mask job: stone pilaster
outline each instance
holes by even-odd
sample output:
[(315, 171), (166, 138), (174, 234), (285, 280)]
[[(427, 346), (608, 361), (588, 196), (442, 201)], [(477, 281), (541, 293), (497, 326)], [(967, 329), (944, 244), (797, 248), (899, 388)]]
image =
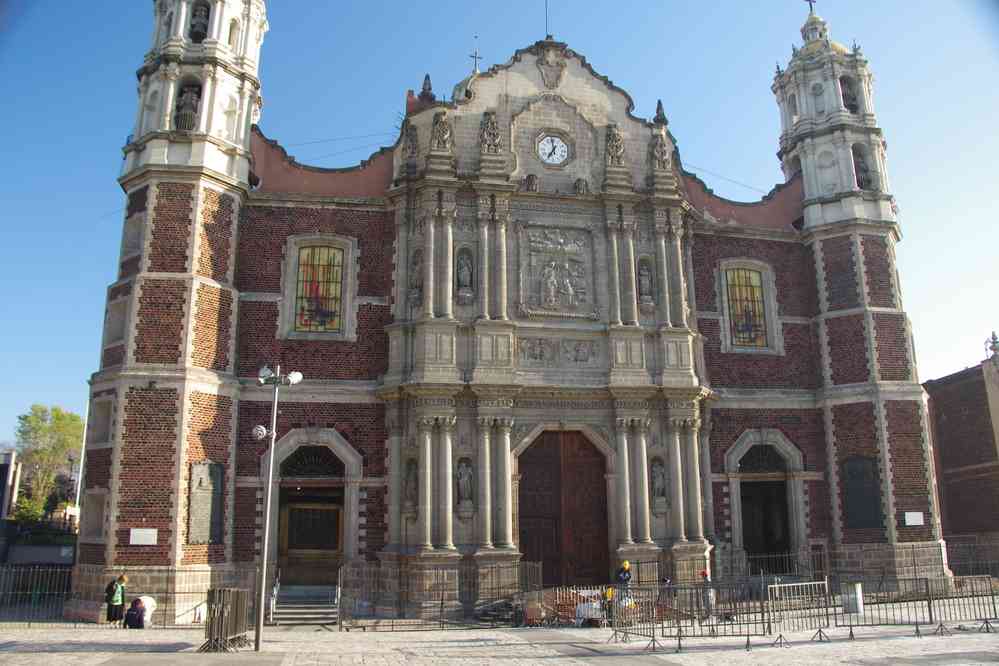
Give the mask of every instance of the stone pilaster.
[(495, 319), (508, 320), (507, 288), (508, 284), (507, 271), (508, 266), (507, 257), (507, 227), (509, 220), (508, 214), (497, 216), (496, 223), (497, 265), (497, 286), (496, 290), (497, 312), (494, 316)]
[(631, 420), (635, 431), (634, 466), (633, 484), (635, 492), (636, 512), (635, 541), (642, 544), (651, 544), (650, 502), (648, 487), (648, 468), (647, 439), (650, 423), (648, 419), (641, 418)]
[(491, 483), (492, 471), (490, 449), (493, 420), (490, 416), (477, 418), (478, 432), (477, 467), (477, 482), (478, 515), (479, 519), (477, 540), (479, 549), (492, 549), (492, 487)]
[(497, 494), (497, 533), (495, 542), (496, 548), (511, 549), (515, 548), (513, 533), (513, 490), (512, 469), (511, 432), (514, 422), (512, 418), (503, 417), (496, 419), (496, 426), (498, 435), (497, 448), (498, 483)]
[(438, 424), (440, 433), (438, 462), (440, 483), (438, 512), (440, 523), (440, 543), (436, 546), (443, 550), (454, 550), (453, 525), (453, 466), (452, 462), (453, 452), (453, 436), (456, 424), (456, 417), (452, 416), (438, 417)]
[(430, 319), (434, 318), (435, 272), (434, 262), (435, 253), (434, 238), (435, 216), (427, 215), (424, 220), (423, 280), (422, 307), (422, 319)]
[(684, 489), (680, 432), (684, 421), (672, 417), (668, 421), (667, 443), (669, 455), (670, 477), (670, 518), (671, 536), (675, 542), (686, 542), (684, 500)]
[(670, 288), (670, 282), (668, 278), (669, 264), (667, 256), (667, 243), (668, 227), (665, 222), (661, 223), (657, 220), (655, 232), (657, 267), (659, 282), (661, 321), (662, 326), (672, 328)]
[(626, 255), (626, 281), (627, 311), (625, 324), (637, 326), (639, 322), (638, 299), (636, 280), (637, 271), (634, 242), (635, 227), (633, 223), (629, 223), (624, 228)]
[(479, 310), (478, 315), (479, 319), (486, 320), (490, 319), (490, 265), (489, 226), (491, 215), (489, 208), (489, 199), (485, 197), (479, 197), (478, 232), (479, 251), (478, 292)]
[(617, 489), (617, 506), (619, 514), (618, 519), (619, 529), (618, 542), (622, 547), (633, 544), (631, 525), (629, 455), (629, 420), (624, 418), (618, 418), (615, 424), (615, 431), (617, 448), (616, 455)]
[(608, 224), (608, 231), (610, 246), (610, 312), (609, 317), (610, 325), (622, 325), (621, 312), (620, 270), (618, 241), (619, 235), (619, 226), (612, 224)]
[(672, 280), (676, 290), (676, 297), (675, 302), (677, 311), (673, 320), (684, 328), (689, 328), (689, 311), (686, 282), (684, 275), (684, 259), (681, 244), (684, 231), (680, 219), (673, 219), (670, 223), (671, 236), (670, 243), (673, 271)]
[(699, 420), (695, 418), (684, 421), (683, 435), (685, 454), (685, 468), (687, 495), (686, 512), (687, 537), (688, 541), (704, 541), (703, 524), (703, 509), (699, 459), (700, 455), (698, 436)]
[(433, 489), (432, 480), (433, 436), (436, 419), (432, 417), (422, 417), (417, 421), (419, 440), (419, 484), (416, 546), (418, 550), (425, 551), (431, 550), (433, 546), (431, 512)]
[(442, 297), (442, 303), (441, 316), (447, 319), (453, 319), (454, 281), (453, 275), (454, 265), (453, 238), (453, 228), (456, 212), (456, 208), (447, 210), (441, 212), (442, 238)]

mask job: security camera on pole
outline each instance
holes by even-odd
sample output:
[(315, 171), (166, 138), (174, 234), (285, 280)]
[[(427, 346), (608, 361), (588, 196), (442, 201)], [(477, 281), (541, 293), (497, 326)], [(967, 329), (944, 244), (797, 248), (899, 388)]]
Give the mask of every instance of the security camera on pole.
[(261, 557), (257, 584), (259, 595), (257, 601), (255, 631), (255, 651), (261, 651), (261, 638), (266, 598), (266, 574), (269, 546), (269, 521), (274, 470), (274, 453), (276, 437), (276, 426), (278, 410), (279, 387), (295, 385), (302, 381), (303, 377), (302, 373), (295, 371), (282, 376), (279, 364), (274, 372), (267, 365), (260, 369), (257, 381), (260, 386), (273, 385), (273, 395), (271, 425), (269, 429), (261, 425), (254, 426), (252, 433), (257, 441), (270, 437), (268, 457), (268, 475), (266, 483)]

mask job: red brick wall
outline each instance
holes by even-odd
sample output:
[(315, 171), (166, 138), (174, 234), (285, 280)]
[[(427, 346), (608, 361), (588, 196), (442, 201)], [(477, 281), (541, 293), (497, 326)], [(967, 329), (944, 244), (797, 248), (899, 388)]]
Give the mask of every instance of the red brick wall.
[(366, 517), (363, 555), (367, 560), (375, 560), (378, 552), (384, 548), (387, 525), (385, 521), (387, 509), (387, 496), (384, 488), (369, 487), (365, 488), (367, 497), (364, 501), (363, 509), (361, 515)]
[[(928, 470), (922, 446), (923, 431), (919, 403), (912, 401), (886, 401), (885, 406), (896, 515), (898, 541), (925, 541), (933, 538), (930, 522), (930, 511)], [(923, 512), (925, 525), (921, 527), (905, 527), (903, 519), (906, 511)]]
[(989, 473), (973, 476), (949, 475), (941, 482), (942, 490), (947, 499), (946, 508), (947, 513), (944, 518), (945, 534), (964, 534), (980, 532), (999, 532), (999, 514), (994, 509), (999, 506), (999, 468)]
[[(871, 403), (852, 403), (832, 406), (834, 440), (836, 449), (836, 463), (841, 475), (843, 463), (852, 456), (861, 456), (879, 461), (879, 448), (877, 441), (874, 408)], [(851, 529), (846, 528), (844, 515), (844, 526), (842, 538), (844, 543), (869, 543), (886, 541), (885, 528)], [(837, 499), (841, 511), (843, 511), (843, 497), (842, 478), (840, 478), (840, 486), (837, 490)], [(882, 478), (883, 471), (879, 462), (878, 467), (879, 485)]]
[(229, 368), (229, 344), (231, 332), (232, 295), (230, 291), (205, 284), (200, 284), (197, 289), (195, 310), (194, 339), (192, 354), (192, 362), (196, 366), (223, 372)]
[(357, 342), (277, 339), (278, 307), (277, 303), (244, 301), (239, 306), (238, 349), (238, 376), (255, 376), (261, 365), (279, 363), (284, 367), (296, 369), (310, 379), (340, 379), (345, 380), (376, 379), (387, 371), (388, 359), (388, 338), (384, 329), (392, 320), (390, 308), (386, 306), (365, 304), (358, 307)]
[(186, 183), (159, 183), (157, 187), (157, 196), (153, 219), (150, 249), (149, 270), (153, 272), (186, 272), (194, 191), (194, 185)]
[(201, 227), (199, 231), (199, 249), (197, 274), (222, 282), (226, 281), (232, 244), (234, 201), (233, 197), (205, 187), (202, 192), (202, 204)]
[(93, 488), (110, 488), (111, 464), (111, 448), (104, 449), (88, 449), (85, 454), (85, 463), (84, 488), (88, 489)]
[(818, 311), (814, 261), (811, 248), (796, 242), (784, 242), (719, 236), (708, 234), (696, 234), (692, 250), (697, 308), (703, 311), (717, 311), (721, 300), (716, 292), (717, 281), (716, 277), (720, 260), (732, 258), (749, 258), (767, 263), (772, 267), (776, 283), (779, 314), (787, 316), (814, 316)]
[(859, 307), (860, 301), (855, 268), (855, 261), (853, 251), (853, 241), (849, 235), (823, 240), (821, 245), (827, 292), (828, 311)]
[(101, 368), (111, 367), (120, 365), (123, 363), (125, 354), (125, 344), (107, 348), (103, 350), (101, 360)]
[(844, 384), (866, 382), (869, 378), (867, 347), (864, 326), (864, 316), (859, 314), (826, 319), (827, 333), (827, 342), (830, 360), (832, 384)]
[(875, 339), (880, 379), (887, 381), (908, 381), (911, 377), (911, 372), (908, 352), (909, 348), (906, 330), (906, 319), (904, 314), (874, 313), (873, 318), (875, 330)]
[(181, 348), (184, 332), (184, 315), (186, 284), (180, 281), (168, 279), (150, 279), (142, 281), (135, 343), (135, 359), (139, 363), (177, 364), (181, 362)]
[(962, 372), (956, 376), (926, 383), (925, 388), (931, 397), (930, 406), (933, 415), (935, 448), (939, 454), (942, 470), (996, 461), (996, 446), (983, 373), (979, 366)]
[(714, 408), (711, 412), (711, 425), (710, 444), (711, 468), (713, 473), (723, 473), (725, 454), (745, 430), (767, 428), (780, 430), (803, 454), (803, 461), (807, 468), (817, 471), (824, 471), (826, 467), (825, 438), (825, 428), (821, 409), (799, 410), (722, 409)]
[(135, 214), (143, 212), (147, 209), (148, 192), (149, 186), (143, 186), (132, 191), (128, 196), (126, 217), (130, 217)]
[[(172, 388), (147, 388), (131, 387), (125, 397), (122, 440), (120, 452), (117, 529), (114, 565), (171, 565), (170, 543), (174, 535), (171, 515), (174, 499), (175, 460), (177, 441), (177, 418), (180, 408), (180, 398), (177, 390)], [(129, 546), (129, 528), (155, 528), (159, 530), (157, 546)]]
[(251, 561), (255, 560), (256, 530), (256, 519), (263, 511), (262, 503), (257, 505), (257, 488), (237, 487), (235, 492), (233, 550), (233, 559), (240, 562)]
[(832, 538), (832, 524), (829, 489), (828, 482), (824, 481), (805, 481), (805, 492), (808, 503), (808, 538), (820, 538)]
[(728, 501), (727, 482), (714, 482), (710, 484), (713, 497), (713, 506), (715, 529), (715, 533), (720, 539), (731, 542), (731, 525), (727, 525), (726, 521), (730, 521), (730, 517), (725, 514), (725, 510), (730, 508)]
[(79, 564), (88, 564), (105, 565), (105, 546), (102, 544), (81, 543), (79, 546)]
[[(293, 396), (286, 393), (282, 401), (278, 417), (277, 438), (281, 439), (290, 429), (306, 427), (333, 427), (363, 456), (363, 472), (365, 476), (381, 476), (386, 474), (385, 461), (387, 457), (385, 443), (387, 436), (384, 424), (384, 406), (380, 404), (332, 403), (293, 403)], [(253, 439), (251, 431), (255, 425), (270, 423), (271, 403), (240, 400), (238, 413), (237, 476), (259, 476), (259, 456), (266, 450), (267, 442), (259, 442)]]
[(783, 324), (785, 355), (738, 353), (721, 353), (720, 320), (702, 318), (697, 321), (699, 329), (704, 338), (705, 363), (710, 384), (714, 386), (815, 389), (821, 385), (820, 361), (816, 327), (811, 324)]
[[(230, 441), (233, 412), (233, 400), (226, 396), (195, 392), (190, 395), (185, 474), (190, 481), (190, 464), (205, 461), (220, 463), (226, 466), (222, 482), (227, 488), (231, 474), (230, 457)], [(200, 564), (225, 562), (225, 544), (187, 544), (187, 517), (189, 497), (185, 495), (182, 500), (183, 564)], [(227, 523), (227, 506), (223, 516), (223, 524)]]
[(863, 235), (861, 238), (866, 278), (866, 282), (869, 304), (876, 307), (896, 308), (897, 304), (892, 287), (892, 277), (894, 272), (889, 253), (886, 239), (881, 236)]

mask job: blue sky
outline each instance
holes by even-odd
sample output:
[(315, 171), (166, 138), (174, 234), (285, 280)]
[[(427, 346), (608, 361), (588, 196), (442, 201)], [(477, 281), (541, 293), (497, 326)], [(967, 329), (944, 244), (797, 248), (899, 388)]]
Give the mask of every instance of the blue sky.
[[(12, 440), (17, 416), (37, 401), (83, 412), (87, 377), (97, 368), (105, 289), (114, 277), (124, 198), (116, 182), (124, 139), (130, 132), (136, 109), (134, 74), (152, 37), (152, 1), (0, 0), (0, 68), (6, 93), (0, 111), (4, 151), (0, 167), (4, 244), (0, 273), (5, 311), (0, 333), (5, 381), (0, 384), (0, 442)], [(998, 327), (996, 241), (999, 138), (994, 114), (999, 107), (999, 4), (994, 0), (819, 1), (816, 6), (837, 42), (860, 42), (875, 74), (875, 108), (888, 142), (889, 179), (901, 209), (902, 242), (898, 249), (904, 304), (913, 322), (921, 380), (932, 379), (981, 361), (988, 332)], [(270, 31), (264, 43), (261, 73), (265, 103), (260, 127), (301, 161), (324, 166), (350, 166), (394, 138), (407, 88), (417, 88), (428, 71), (440, 96), (468, 73), (476, 40), (485, 66), (506, 61), (514, 51), (544, 37), (544, 0), (483, 3), (454, 0), (391, 2), (284, 0), (269, 2)], [(634, 97), (638, 116), (652, 117), (657, 97), (662, 99), (686, 167), (698, 173), (719, 195), (751, 201), (781, 180), (776, 156), (779, 116), (770, 88), (776, 62), (786, 64), (809, 7), (799, 0), (687, 2), (664, 0), (594, 2), (551, 0), (551, 31)]]

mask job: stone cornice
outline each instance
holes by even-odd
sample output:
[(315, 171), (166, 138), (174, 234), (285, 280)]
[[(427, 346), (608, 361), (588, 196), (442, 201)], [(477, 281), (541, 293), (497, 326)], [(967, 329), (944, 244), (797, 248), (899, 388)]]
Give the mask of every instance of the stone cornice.
[(356, 198), (287, 193), (271, 193), (251, 192), (246, 202), (246, 206), (261, 207), (281, 207), (288, 208), (301, 207), (321, 209), (335, 209), (368, 210), (378, 212), (384, 212), (390, 209), (389, 201), (382, 197)]
[(123, 190), (127, 192), (131, 188), (141, 185), (144, 181), (154, 179), (161, 174), (173, 182), (184, 181), (195, 183), (202, 179), (211, 180), (224, 187), (239, 190), (241, 194), (241, 200), (244, 201), (249, 188), (247, 184), (215, 170), (202, 166), (146, 164), (121, 176), (118, 181)]

